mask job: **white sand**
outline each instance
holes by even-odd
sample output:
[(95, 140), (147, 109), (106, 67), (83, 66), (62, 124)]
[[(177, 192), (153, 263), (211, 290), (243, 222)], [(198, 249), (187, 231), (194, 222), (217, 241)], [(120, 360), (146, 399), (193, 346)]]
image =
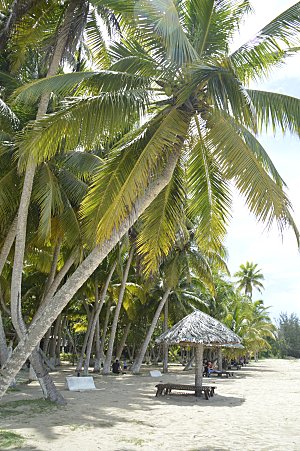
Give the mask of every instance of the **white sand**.
[[(68, 401), (68, 405), (42, 414), (35, 413), (12, 416), (1, 420), (1, 428), (18, 432), (27, 438), (22, 450), (101, 451), (160, 450), (184, 451), (241, 450), (274, 451), (279, 450), (300, 451), (300, 360), (265, 360), (248, 366), (235, 373), (235, 377), (227, 379), (213, 378), (208, 381), (217, 386), (217, 395), (209, 400), (197, 399), (193, 396), (173, 395), (156, 398), (154, 385), (160, 381), (177, 381), (183, 383), (193, 383), (194, 374), (182, 372), (182, 367), (172, 368), (172, 372), (157, 379), (148, 376), (148, 371), (141, 376), (124, 375), (120, 376), (95, 376), (97, 391), (81, 393), (64, 391), (64, 395)], [(40, 396), (40, 390), (34, 382), (24, 390), (24, 394), (19, 392), (11, 393), (4, 398), (3, 403), (16, 399), (31, 399)], [(67, 367), (62, 373), (54, 375), (63, 390), (65, 376), (71, 373)]]

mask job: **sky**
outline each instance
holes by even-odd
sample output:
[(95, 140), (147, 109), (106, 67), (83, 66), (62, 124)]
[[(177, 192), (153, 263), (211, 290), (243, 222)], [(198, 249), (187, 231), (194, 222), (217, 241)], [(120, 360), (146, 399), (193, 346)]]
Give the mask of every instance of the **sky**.
[[(234, 200), (233, 217), (230, 225), (226, 244), (229, 254), (228, 266), (232, 275), (247, 261), (257, 263), (265, 278), (264, 285), (265, 289), (262, 294), (254, 290), (253, 299), (263, 299), (266, 306), (270, 306), (270, 314), (273, 319), (277, 319), (281, 312), (296, 313), (300, 318), (300, 254), (294, 234), (291, 230), (286, 230), (282, 237), (276, 225), (269, 232), (263, 224), (258, 224), (256, 220), (247, 210), (241, 197), (235, 196)], [(259, 140), (263, 145), (288, 187), (287, 194), (293, 205), (294, 218), (300, 230), (300, 198), (299, 194), (300, 182), (300, 144), (299, 139), (288, 134), (284, 136), (279, 132), (274, 136), (271, 132), (260, 136)], [(252, 0), (251, 3), (255, 11), (254, 15), (249, 16), (234, 41), (233, 48), (237, 47), (247, 41), (260, 29), (284, 10), (297, 2), (293, 0)], [(285, 66), (275, 70), (271, 75), (269, 79), (254, 86), (258, 89), (282, 93), (300, 98), (300, 55), (290, 59)]]

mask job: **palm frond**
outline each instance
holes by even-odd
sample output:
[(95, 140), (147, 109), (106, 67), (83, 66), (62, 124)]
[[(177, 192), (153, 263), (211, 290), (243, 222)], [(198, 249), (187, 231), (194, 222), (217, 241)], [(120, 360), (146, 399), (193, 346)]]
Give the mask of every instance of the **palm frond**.
[(123, 93), (105, 93), (98, 96), (75, 99), (70, 99), (63, 110), (46, 117), (39, 121), (31, 123), (18, 138), (17, 144), (19, 155), (19, 167), (23, 169), (30, 154), (38, 164), (51, 158), (58, 152), (65, 152), (73, 150), (79, 147), (90, 149), (102, 140), (105, 141), (107, 136), (113, 137), (125, 129), (144, 112), (148, 99), (143, 91), (131, 91), (129, 90)]
[(222, 55), (224, 56), (228, 51), (229, 42), (233, 35), (242, 17), (251, 10), (249, 1), (244, 1), (212, 0), (190, 0), (187, 4), (187, 24), (191, 37), (191, 42), (198, 53), (200, 58), (208, 57), (210, 59)]
[(85, 182), (89, 181), (95, 173), (100, 167), (103, 163), (102, 159), (96, 155), (91, 153), (78, 151), (74, 151), (67, 155), (63, 162), (63, 168), (69, 171), (73, 174), (79, 179)]
[(176, 239), (176, 234), (180, 228), (183, 220), (185, 204), (185, 194), (183, 176), (183, 171), (179, 162), (176, 167), (171, 181), (161, 192), (147, 209), (141, 217), (141, 231), (137, 239), (137, 251), (142, 257), (143, 268), (146, 275), (156, 272), (163, 257), (167, 256), (170, 250), (174, 244)]
[(76, 72), (57, 75), (43, 79), (36, 80), (21, 87), (14, 92), (14, 103), (36, 103), (43, 93), (53, 93), (62, 96), (71, 95), (78, 96), (82, 94), (86, 95), (90, 94), (99, 95), (102, 93), (113, 93), (120, 92), (125, 93), (130, 90), (139, 90), (149, 88), (151, 82), (150, 78), (125, 73), (121, 73), (114, 71), (101, 71), (97, 72)]
[(86, 225), (88, 233), (91, 237), (97, 230), (97, 240), (101, 241), (110, 235), (111, 231), (118, 228), (122, 220), (127, 217), (139, 195), (143, 193), (154, 174), (158, 174), (165, 163), (166, 159), (175, 148), (182, 145), (189, 126), (189, 114), (174, 108), (165, 108), (165, 115), (155, 126), (150, 122), (148, 131), (140, 139), (135, 141), (126, 149), (123, 145), (115, 150), (108, 162), (102, 167), (83, 203), (82, 212), (86, 219)]
[(290, 225), (291, 205), (280, 184), (278, 185), (265, 170), (261, 163), (243, 139), (238, 128), (238, 124), (233, 125), (233, 121), (228, 119), (228, 117), (220, 112), (211, 112), (207, 118), (207, 123), (208, 131), (205, 140), (208, 146), (212, 146), (212, 151), (226, 177), (233, 180), (237, 188), (245, 198), (250, 211), (254, 213), (258, 220), (263, 222), (270, 226), (274, 219), (276, 219), (280, 230)]
[(169, 0), (162, 0), (151, 2), (144, 0), (137, 2), (134, 0), (123, 1), (117, 0), (102, 0), (100, 1), (116, 13), (124, 17), (127, 26), (133, 26), (142, 42), (150, 48), (155, 48), (156, 53), (160, 45), (164, 48), (165, 58), (179, 66), (195, 60), (199, 57), (189, 41), (187, 36), (183, 27), (182, 19), (179, 14), (180, 10), (177, 1)]
[(237, 73), (242, 80), (246, 80), (258, 78), (262, 76), (267, 76), (269, 71), (272, 66), (276, 65), (287, 56), (286, 51), (291, 47), (299, 47), (300, 29), (300, 2), (297, 2), (278, 16), (258, 32), (256, 36), (251, 40), (243, 45), (233, 53), (230, 57)]
[(20, 194), (19, 191), (19, 178), (14, 164), (10, 169), (0, 176), (0, 216), (2, 224), (7, 222), (7, 218), (11, 219), (16, 212), (18, 208)]
[(10, 132), (17, 129), (19, 125), (19, 120), (18, 118), (8, 105), (0, 98), (0, 125), (1, 131), (5, 131), (9, 133)]
[(218, 251), (222, 245), (226, 232), (226, 226), (230, 215), (231, 197), (228, 182), (220, 170), (217, 164), (205, 142), (199, 134), (197, 143), (192, 148), (189, 154), (187, 176), (189, 215), (196, 224), (196, 240), (200, 248), (207, 251), (212, 250)]
[(108, 52), (107, 45), (102, 31), (99, 25), (99, 21), (96, 15), (96, 11), (92, 10), (89, 14), (87, 19), (87, 23), (85, 28), (86, 38), (87, 43), (92, 53), (93, 59), (93, 63), (97, 65), (100, 69), (105, 69), (109, 68), (110, 64), (110, 58)]
[(88, 187), (86, 183), (76, 177), (75, 175), (64, 169), (60, 169), (56, 175), (58, 181), (59, 181), (61, 189), (63, 189), (71, 204), (75, 207), (79, 207), (80, 204), (87, 191)]
[(40, 216), (38, 230), (38, 236), (41, 242), (46, 242), (49, 238), (51, 234), (51, 222), (52, 216), (61, 214), (63, 210), (63, 204), (59, 184), (57, 179), (46, 163), (40, 169), (35, 180), (32, 197), (34, 201), (38, 204), (40, 212)]
[(249, 90), (247, 91), (255, 108), (259, 125), (262, 130), (264, 126), (266, 130), (271, 125), (274, 131), (279, 127), (284, 134), (287, 131), (299, 135), (300, 133), (300, 99), (282, 94), (257, 90)]
[[(251, 100), (247, 91), (236, 77), (232, 69), (228, 60), (224, 60), (221, 66), (213, 66), (198, 64), (191, 65), (190, 70), (191, 81), (180, 90), (178, 97), (178, 103), (185, 102), (190, 97), (193, 92), (198, 91), (200, 96), (200, 108), (203, 101), (208, 104), (214, 106), (219, 109), (224, 110), (236, 117), (247, 126), (256, 131), (256, 123), (255, 112)], [(203, 100), (203, 89), (206, 89), (206, 95)]]

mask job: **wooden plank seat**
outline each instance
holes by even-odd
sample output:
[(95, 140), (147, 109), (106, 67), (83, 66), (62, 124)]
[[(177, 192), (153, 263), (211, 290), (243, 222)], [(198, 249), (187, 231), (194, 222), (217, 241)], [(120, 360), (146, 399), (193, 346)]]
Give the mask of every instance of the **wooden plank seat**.
[[(172, 390), (176, 390), (181, 391), (179, 390), (188, 391), (193, 391), (195, 392), (196, 387), (193, 385), (167, 383), (163, 384), (164, 383), (160, 383), (155, 386), (157, 389), (156, 396), (160, 396), (164, 394), (166, 395), (171, 393)], [(202, 386), (201, 390), (204, 395), (207, 401), (210, 397), (214, 396), (215, 386)]]
[(215, 376), (220, 377), (225, 376), (227, 378), (234, 375), (234, 372), (224, 371), (217, 372), (210, 372), (212, 373), (204, 372), (203, 375), (204, 377), (208, 377)]

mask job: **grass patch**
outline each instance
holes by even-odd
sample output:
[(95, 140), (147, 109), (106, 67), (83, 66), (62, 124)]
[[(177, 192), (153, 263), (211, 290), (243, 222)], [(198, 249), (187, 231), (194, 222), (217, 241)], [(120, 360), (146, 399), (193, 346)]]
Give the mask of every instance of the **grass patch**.
[(50, 401), (43, 399), (35, 399), (33, 400), (19, 400), (7, 402), (0, 405), (0, 419), (23, 414), (28, 415), (37, 415), (45, 413), (49, 413), (59, 409), (59, 407), (55, 404)]
[(10, 431), (4, 430), (0, 430), (0, 449), (3, 450), (8, 449), (12, 447), (20, 447), (23, 443), (25, 439), (24, 437), (19, 434)]

